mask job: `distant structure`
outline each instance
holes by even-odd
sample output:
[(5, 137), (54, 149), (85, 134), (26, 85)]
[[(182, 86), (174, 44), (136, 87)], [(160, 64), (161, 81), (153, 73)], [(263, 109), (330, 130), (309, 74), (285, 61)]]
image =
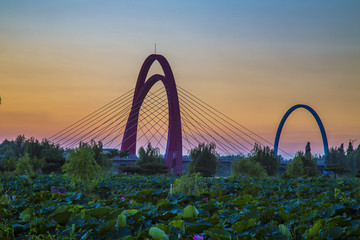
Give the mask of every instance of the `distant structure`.
[[(149, 91), (157, 81), (161, 81), (164, 85), (167, 94), (169, 118), (167, 143), (165, 157), (165, 163), (169, 168), (170, 171), (173, 167), (175, 173), (182, 173), (182, 139), (181, 122), (179, 104), (178, 95), (174, 77), (170, 65), (164, 56), (155, 54), (152, 54), (146, 58), (143, 64), (138, 77), (135, 89), (131, 110), (127, 122), (123, 137), (121, 148), (122, 151), (128, 149), (131, 155), (135, 155), (136, 153), (137, 130), (139, 111), (144, 100)], [(154, 74), (146, 80), (146, 78), (150, 68), (155, 61), (159, 62), (163, 70), (165, 75)]]
[(303, 108), (307, 110), (312, 114), (316, 121), (319, 127), (321, 134), (323, 142), (324, 151), (324, 155), (326, 156), (328, 152), (328, 142), (326, 134), (325, 129), (320, 118), (316, 112), (310, 106), (301, 104), (297, 104), (299, 105), (295, 105), (288, 110), (283, 117), (278, 127), (275, 139), (274, 146), (274, 151), (276, 156), (278, 151), (278, 146), (282, 129), (285, 122), (290, 114), (295, 110), (299, 108)]

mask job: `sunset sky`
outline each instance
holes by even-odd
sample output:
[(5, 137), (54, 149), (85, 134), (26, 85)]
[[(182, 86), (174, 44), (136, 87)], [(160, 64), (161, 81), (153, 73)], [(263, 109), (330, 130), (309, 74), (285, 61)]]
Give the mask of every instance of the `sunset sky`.
[[(41, 139), (50, 136), (101, 106), (135, 87), (137, 76), (143, 62), (148, 55), (154, 53), (154, 44), (157, 43), (157, 53), (164, 55), (171, 65), (177, 84), (243, 125), (272, 142), (281, 118), (290, 107), (296, 104), (307, 104), (317, 111), (326, 129), (330, 146), (336, 146), (356, 139), (355, 146), (360, 144), (360, 2), (356, 0), (274, 1), (211, 1), (207, 0), (191, 1), (163, 1), (141, 0), (108, 1), (60, 0), (56, 1), (40, 0), (28, 1), (0, 0), (0, 94), (2, 101), (0, 108), (0, 143), (6, 138), (13, 139), (20, 134)], [(289, 118), (284, 127), (279, 146), (290, 153), (304, 148), (307, 141), (312, 143), (313, 152), (323, 153), (320, 132), (310, 113), (303, 109), (298, 109)]]

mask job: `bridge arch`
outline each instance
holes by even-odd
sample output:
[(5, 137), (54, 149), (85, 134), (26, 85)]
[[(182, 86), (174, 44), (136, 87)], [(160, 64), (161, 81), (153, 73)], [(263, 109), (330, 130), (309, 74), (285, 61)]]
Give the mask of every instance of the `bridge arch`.
[(299, 105), (295, 105), (288, 110), (283, 117), (278, 127), (275, 139), (274, 146), (274, 151), (276, 156), (277, 156), (278, 150), (278, 146), (282, 129), (289, 115), (295, 110), (299, 108), (303, 108), (309, 111), (315, 119), (319, 127), (321, 133), (323, 144), (325, 157), (327, 155), (328, 151), (328, 142), (324, 126), (320, 118), (316, 112), (310, 106), (302, 104), (297, 104)]
[[(177, 90), (174, 77), (170, 65), (164, 56), (155, 54), (152, 55), (148, 56), (144, 62), (139, 73), (135, 89), (131, 110), (127, 122), (121, 146), (121, 150), (127, 150), (128, 148), (130, 154), (136, 154), (137, 127), (139, 114), (139, 110), (146, 96), (155, 83), (161, 81), (166, 89), (168, 104), (169, 119), (168, 128), (168, 134), (165, 158), (165, 163), (169, 168), (170, 171), (175, 166), (174, 173), (182, 173), (182, 139), (181, 122), (179, 104)], [(165, 75), (155, 74), (153, 75), (146, 80), (150, 68), (155, 61), (158, 61)]]

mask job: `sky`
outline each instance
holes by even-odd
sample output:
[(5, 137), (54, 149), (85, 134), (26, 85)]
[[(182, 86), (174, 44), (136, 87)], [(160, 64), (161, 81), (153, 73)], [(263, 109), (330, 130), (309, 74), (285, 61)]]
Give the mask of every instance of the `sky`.
[[(296, 104), (307, 104), (317, 112), (323, 123), (328, 137), (329, 145), (334, 147), (353, 139), (356, 146), (360, 143), (360, 1), (353, 0), (277, 1), (204, 1), (177, 1), (127, 0), (119, 1), (63, 0), (59, 1), (37, 0), (32, 1), (0, 0), (0, 94), (2, 101), (0, 108), (0, 143), (5, 139), (14, 139), (19, 134), (40, 139), (48, 137), (59, 131), (113, 99), (134, 88), (139, 70), (146, 57), (154, 52), (154, 44), (157, 44), (157, 53), (165, 56), (171, 65), (177, 84), (233, 119), (272, 142), (281, 118), (289, 108)], [(322, 154), (323, 150), (320, 132), (311, 114), (303, 109), (298, 109), (290, 115), (283, 129), (279, 146), (289, 153), (304, 149), (306, 142), (310, 140), (313, 151)]]

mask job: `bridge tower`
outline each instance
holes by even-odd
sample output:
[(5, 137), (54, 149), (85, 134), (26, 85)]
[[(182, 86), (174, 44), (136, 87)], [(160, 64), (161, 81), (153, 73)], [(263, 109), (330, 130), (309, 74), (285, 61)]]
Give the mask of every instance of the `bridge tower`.
[(321, 134), (323, 142), (324, 151), (324, 155), (326, 156), (328, 152), (328, 142), (324, 126), (320, 118), (314, 109), (307, 105), (301, 104), (297, 104), (299, 105), (295, 105), (288, 110), (283, 117), (278, 127), (275, 139), (274, 146), (274, 151), (276, 156), (278, 151), (278, 146), (282, 129), (289, 115), (295, 110), (299, 108), (303, 108), (310, 112), (315, 119), (319, 127)]
[[(131, 110), (127, 122), (122, 141), (121, 150), (129, 150), (130, 154), (135, 155), (136, 153), (137, 130), (138, 124), (139, 110), (146, 96), (153, 85), (159, 81), (163, 82), (167, 94), (169, 118), (168, 127), (168, 134), (165, 158), (165, 163), (169, 168), (169, 172), (173, 167), (175, 173), (182, 173), (182, 139), (181, 122), (179, 104), (178, 95), (174, 77), (170, 65), (164, 56), (156, 54), (149, 55), (144, 62), (139, 73), (135, 89)], [(165, 75), (155, 74), (146, 79), (150, 68), (155, 61), (158, 61), (164, 72)]]

